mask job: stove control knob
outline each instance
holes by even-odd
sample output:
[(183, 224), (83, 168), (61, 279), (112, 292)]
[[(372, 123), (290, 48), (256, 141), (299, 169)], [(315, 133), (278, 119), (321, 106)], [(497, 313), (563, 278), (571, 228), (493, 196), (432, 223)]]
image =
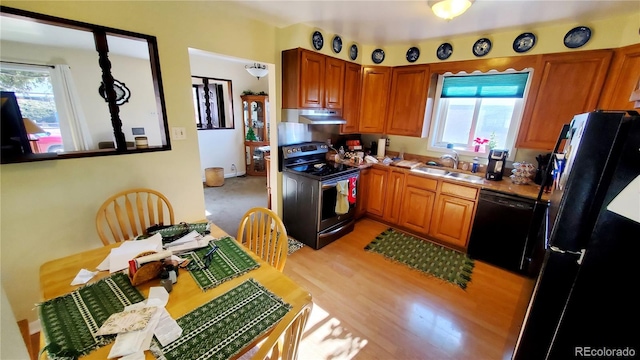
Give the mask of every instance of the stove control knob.
[(301, 152), (301, 148), (297, 148), (297, 151), (300, 152)]
[(290, 154), (292, 153), (292, 150), (291, 149), (287, 149), (287, 153)]

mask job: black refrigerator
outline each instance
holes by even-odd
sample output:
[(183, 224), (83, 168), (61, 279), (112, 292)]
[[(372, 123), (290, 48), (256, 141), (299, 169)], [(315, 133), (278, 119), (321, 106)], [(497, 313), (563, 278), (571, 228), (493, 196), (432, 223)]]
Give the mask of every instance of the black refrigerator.
[(608, 358), (614, 357), (631, 358), (640, 357), (640, 338), (637, 327), (640, 323), (640, 299), (636, 294), (639, 283), (640, 262), (640, 116), (635, 111), (620, 111), (614, 112), (596, 111), (575, 116), (570, 123), (564, 149), (564, 169), (555, 182), (548, 213), (544, 258), (513, 354), (513, 359), (537, 359)]

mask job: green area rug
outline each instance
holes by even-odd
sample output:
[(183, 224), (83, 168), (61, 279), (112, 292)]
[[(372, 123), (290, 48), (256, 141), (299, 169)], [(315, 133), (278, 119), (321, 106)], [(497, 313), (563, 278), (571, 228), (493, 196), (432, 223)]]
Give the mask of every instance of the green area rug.
[(267, 332), (287, 314), (292, 307), (253, 279), (250, 279), (180, 318), (176, 320), (183, 330), (182, 336), (162, 349), (156, 341), (151, 349), (157, 359), (166, 360), (225, 359), (231, 358), (247, 345)]
[(404, 234), (393, 229), (389, 228), (376, 237), (373, 241), (366, 246), (365, 250), (381, 254), (387, 258), (459, 286), (464, 290), (471, 279), (472, 272), (474, 265), (474, 261), (462, 253)]
[[(230, 237), (225, 237), (208, 243), (210, 245), (196, 251), (186, 253), (180, 256), (191, 261), (187, 267), (197, 284), (204, 290), (215, 287), (223, 282), (257, 268), (260, 266), (242, 246), (237, 241)], [(205, 266), (205, 256), (214, 245), (218, 246), (218, 250), (215, 251), (211, 257), (211, 261), (208, 267)]]
[(115, 340), (116, 334), (103, 336), (93, 335), (112, 314), (123, 311), (126, 306), (143, 301), (144, 297), (136, 288), (132, 286), (127, 275), (123, 273), (116, 274), (80, 288), (68, 294), (41, 303), (38, 307), (38, 312), (45, 339), (48, 356), (52, 359), (75, 359)]
[(302, 248), (304, 245), (303, 243), (298, 241), (291, 237), (288, 237), (288, 255), (290, 255)]

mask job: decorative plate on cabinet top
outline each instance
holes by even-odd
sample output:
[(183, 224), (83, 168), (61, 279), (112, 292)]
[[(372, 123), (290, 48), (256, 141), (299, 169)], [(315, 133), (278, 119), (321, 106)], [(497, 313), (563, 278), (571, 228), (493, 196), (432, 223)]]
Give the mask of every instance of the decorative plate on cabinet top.
[(490, 52), (492, 45), (491, 41), (489, 39), (485, 38), (479, 38), (474, 44), (472, 50), (473, 54), (478, 57), (484, 56)]
[(406, 58), (408, 62), (412, 63), (416, 61), (419, 57), (420, 53), (419, 49), (416, 47), (412, 47), (410, 48), (409, 48), (406, 54)]
[(452, 46), (450, 43), (442, 43), (438, 48), (436, 54), (439, 60), (444, 60), (450, 57), (453, 51)]
[(383, 50), (381, 49), (375, 49), (372, 53), (372, 61), (377, 64), (378, 64), (382, 63), (385, 57), (385, 54)]
[(579, 26), (574, 28), (567, 32), (564, 38), (564, 45), (568, 48), (576, 48), (580, 47), (584, 45), (589, 41), (591, 34), (591, 28), (583, 26)]
[(318, 31), (315, 31), (312, 36), (312, 43), (315, 50), (321, 50), (324, 42), (322, 34)]
[(342, 49), (342, 40), (340, 36), (339, 35), (335, 35), (332, 41), (332, 49), (334, 52), (335, 53), (340, 53), (340, 52)]
[(349, 56), (351, 60), (355, 60), (357, 58), (358, 54), (358, 48), (356, 44), (352, 44), (351, 48), (350, 46)]
[(513, 50), (518, 53), (523, 53), (528, 51), (535, 45), (536, 41), (536, 36), (532, 33), (527, 32), (519, 35), (514, 41), (513, 46)]

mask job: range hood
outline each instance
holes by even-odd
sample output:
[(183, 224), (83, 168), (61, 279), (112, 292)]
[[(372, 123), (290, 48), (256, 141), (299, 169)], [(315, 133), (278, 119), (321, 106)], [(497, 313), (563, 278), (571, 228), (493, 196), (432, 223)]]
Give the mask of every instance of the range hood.
[(335, 125), (346, 124), (346, 120), (342, 119), (341, 110), (325, 109), (282, 109), (282, 121), (287, 122), (315, 125), (330, 125), (337, 124)]

